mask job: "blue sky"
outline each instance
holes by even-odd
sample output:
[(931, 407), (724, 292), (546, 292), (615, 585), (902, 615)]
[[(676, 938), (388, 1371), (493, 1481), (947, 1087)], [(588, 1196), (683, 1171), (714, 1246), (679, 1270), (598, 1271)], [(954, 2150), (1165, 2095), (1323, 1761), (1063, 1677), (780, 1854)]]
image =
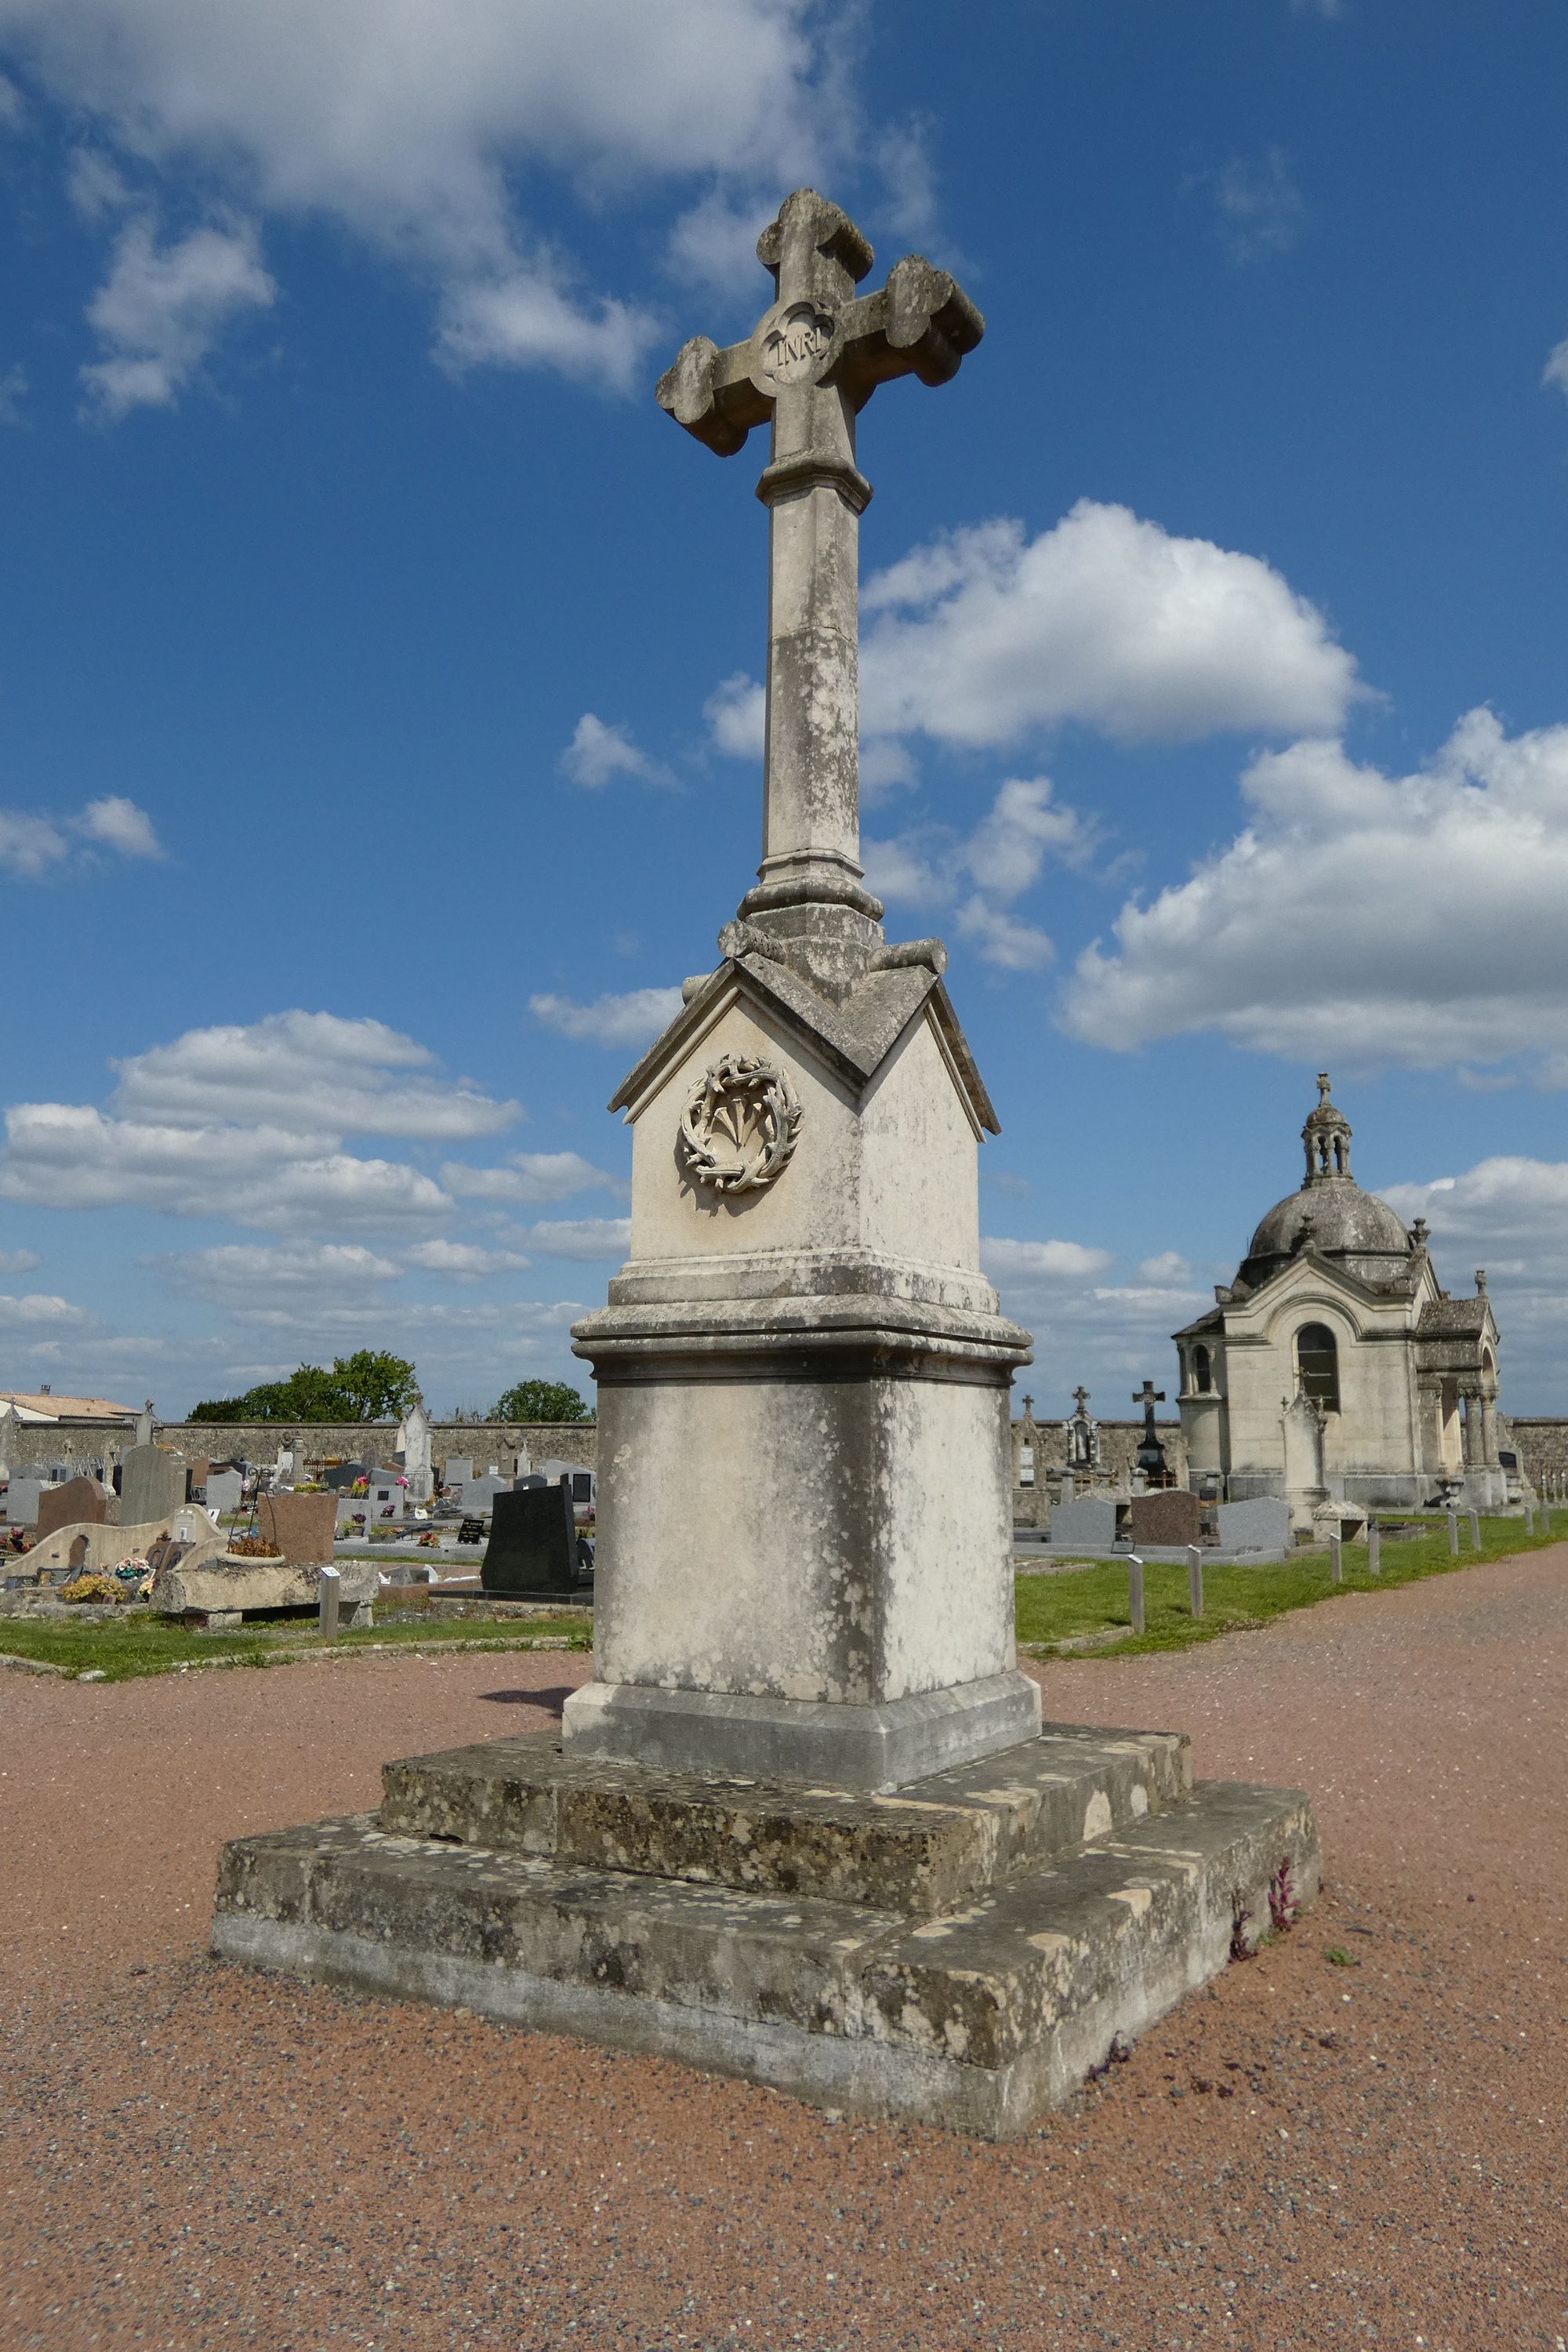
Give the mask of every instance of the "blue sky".
[(889, 262), (913, 247), (954, 268), (987, 316), (987, 338), (951, 386), (881, 393), (862, 426), (866, 856), (895, 936), (942, 931), (954, 995), (1005, 1125), (982, 1159), (988, 1258), (1008, 1306), (1037, 1333), (1032, 1392), (1056, 1411), (1081, 1378), (1107, 1412), (1152, 1371), (1300, 1169), (1297, 1133), (1324, 1066), (1355, 1126), (1357, 1175), (1431, 1223), (1441, 1276), (1459, 1290), (1487, 1264), (1504, 1335), (1505, 1405), (1566, 1411), (1568, 887), (1568, 253), (1559, 117), (1568, 20), (1537, 5), (1263, 0), (816, 9), (791, 0), (0, 0), (0, 889), (10, 985), (0, 1192), (0, 1384), (155, 1397), (162, 1412), (355, 1345), (414, 1355), (433, 1404), (483, 1403), (523, 1373), (573, 1373), (565, 1331), (619, 1261), (628, 1137), (602, 1107), (755, 866), (765, 541), (752, 457), (720, 463), (657, 411), (652, 382), (688, 332), (742, 333), (770, 290), (750, 248), (782, 193), (810, 179), (847, 205)]

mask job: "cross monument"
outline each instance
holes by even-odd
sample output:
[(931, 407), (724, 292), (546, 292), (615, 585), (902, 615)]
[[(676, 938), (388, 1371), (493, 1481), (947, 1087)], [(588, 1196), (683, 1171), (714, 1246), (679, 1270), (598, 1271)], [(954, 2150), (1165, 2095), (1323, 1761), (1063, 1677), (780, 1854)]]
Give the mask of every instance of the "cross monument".
[(757, 882), (720, 933), (721, 966), (685, 982), (683, 1008), (614, 1097), (634, 1126), (631, 1255), (601, 1308), (574, 1332), (598, 1381), (600, 1441), (595, 1680), (566, 1703), (566, 1748), (584, 1755), (887, 1788), (1034, 1735), (1038, 1694), (1016, 1667), (1012, 1629), (1009, 1385), (1029, 1338), (1005, 1317), (979, 1264), (976, 1144), (997, 1122), (944, 987), (941, 941), (887, 942), (858, 859), (858, 520), (872, 492), (857, 462), (856, 418), (879, 384), (907, 374), (943, 383), (982, 339), (981, 317), (948, 273), (909, 255), (866, 295), (872, 248), (840, 208), (806, 188), (787, 196), (757, 247), (776, 296), (748, 337), (726, 349), (694, 336), (658, 383), (658, 402), (707, 448), (729, 457), (764, 422), (772, 443), (757, 491), (771, 518), (763, 855)]
[(762, 866), (739, 914), (794, 950), (793, 960), (833, 994), (857, 977), (883, 908), (863, 887), (858, 824), (858, 520), (873, 491), (857, 465), (856, 418), (879, 384), (910, 373), (931, 386), (949, 381), (984, 332), (982, 316), (949, 274), (913, 254), (896, 262), (883, 289), (862, 296), (855, 289), (872, 268), (872, 248), (844, 211), (809, 188), (792, 193), (759, 241), (757, 256), (773, 278), (777, 295), (747, 338), (721, 351), (702, 334), (689, 340), (658, 385), (658, 402), (698, 439), (722, 457), (739, 452), (753, 425), (771, 425), (771, 454), (756, 489), (770, 516), (770, 572)]

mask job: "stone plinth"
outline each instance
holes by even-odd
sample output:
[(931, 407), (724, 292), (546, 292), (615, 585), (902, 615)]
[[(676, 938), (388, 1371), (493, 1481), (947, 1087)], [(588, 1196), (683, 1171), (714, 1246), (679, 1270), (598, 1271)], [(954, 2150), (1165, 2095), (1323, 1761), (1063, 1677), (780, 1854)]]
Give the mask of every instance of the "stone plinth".
[[(283, 1610), (314, 1611), (319, 1605), (320, 1572), (317, 1566), (278, 1559), (222, 1558), (205, 1548), (158, 1571), (151, 1592), (152, 1606), (166, 1615), (236, 1619)], [(379, 1588), (379, 1571), (374, 1562), (343, 1563), (340, 1571), (340, 1623), (370, 1623), (371, 1611)]]
[(910, 1786), (897, 1798), (585, 1762), (539, 1735), (387, 1765), (381, 1811), (237, 1841), (223, 1853), (212, 1943), (218, 1955), (395, 1996), (453, 2001), (494, 2017), (732, 2073), (841, 2106), (1008, 2137), (1072, 2092), (1119, 2036), (1131, 2040), (1268, 1928), (1273, 1903), (1292, 1913), (1317, 1892), (1317, 1832), (1304, 1796), (1232, 1783), (1191, 1784), (1184, 1738), (1055, 1727), (1021, 1747)]

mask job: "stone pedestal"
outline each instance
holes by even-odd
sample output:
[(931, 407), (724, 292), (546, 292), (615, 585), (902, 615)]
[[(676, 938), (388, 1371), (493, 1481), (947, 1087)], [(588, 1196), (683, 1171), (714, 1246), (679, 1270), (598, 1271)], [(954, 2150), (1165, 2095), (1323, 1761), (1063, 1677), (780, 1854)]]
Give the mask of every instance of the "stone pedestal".
[(507, 1738), (385, 1767), (381, 1811), (236, 1841), (223, 1855), (212, 1943), (218, 1955), (394, 1997), (428, 2000), (755, 2080), (831, 2105), (1006, 2138), (1076, 2090), (1086, 2073), (1313, 1897), (1320, 1875), (1316, 1834), (1308, 1801), (1295, 1792), (1190, 1780), (1184, 1738), (1054, 1727), (1008, 1756), (922, 1780), (894, 1799), (586, 1761), (542, 1736)]
[[(631, 1259), (611, 1284), (609, 1306), (577, 1327), (576, 1348), (592, 1360), (600, 1394), (595, 1682), (567, 1702), (564, 1734), (573, 1753), (884, 1790), (1030, 1737), (1039, 1722), (1035, 1686), (1016, 1669), (1012, 1624), (1009, 1380), (1028, 1355), (1028, 1335), (1004, 1318), (978, 1262), (977, 1138), (995, 1121), (942, 986), (934, 946), (922, 963), (872, 969), (835, 1004), (743, 938), (632, 1074), (616, 1099), (634, 1124)], [(769, 1118), (789, 1143), (766, 1179), (729, 1190), (702, 1167), (703, 1134), (723, 1132), (734, 1074), (744, 1082), (736, 1165), (760, 1155)]]

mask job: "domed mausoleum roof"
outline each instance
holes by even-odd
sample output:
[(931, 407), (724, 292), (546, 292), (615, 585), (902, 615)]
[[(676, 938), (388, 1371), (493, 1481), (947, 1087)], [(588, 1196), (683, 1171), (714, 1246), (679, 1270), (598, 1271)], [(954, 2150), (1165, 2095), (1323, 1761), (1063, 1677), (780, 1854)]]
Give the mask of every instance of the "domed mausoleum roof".
[(1319, 1075), (1320, 1102), (1310, 1114), (1302, 1130), (1308, 1172), (1300, 1189), (1273, 1205), (1258, 1225), (1237, 1276), (1238, 1283), (1255, 1290), (1305, 1248), (1339, 1263), (1363, 1281), (1382, 1286), (1405, 1276), (1415, 1244), (1401, 1218), (1388, 1204), (1360, 1188), (1350, 1174), (1350, 1124), (1331, 1099), (1328, 1076)]

